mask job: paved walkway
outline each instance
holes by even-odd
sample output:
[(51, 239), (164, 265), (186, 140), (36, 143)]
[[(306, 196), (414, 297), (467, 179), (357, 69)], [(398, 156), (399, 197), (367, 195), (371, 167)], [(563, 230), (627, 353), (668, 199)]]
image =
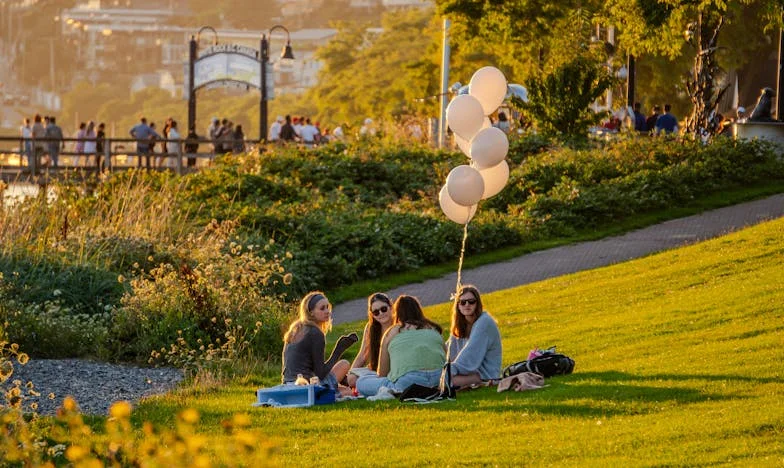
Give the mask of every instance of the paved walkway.
[[(531, 253), (506, 261), (463, 271), (462, 280), (464, 284), (474, 284), (484, 293), (506, 289), (562, 275), (617, 263), (722, 235), (762, 221), (784, 216), (784, 193), (767, 198), (718, 209), (687, 217), (668, 221), (621, 235), (599, 240), (568, 245)], [(432, 305), (449, 301), (450, 293), (455, 290), (457, 271), (439, 278), (403, 286), (387, 291), (393, 298), (401, 294), (410, 294), (418, 297), (423, 305)], [(334, 306), (334, 322), (339, 324), (367, 318), (366, 299), (358, 299)]]

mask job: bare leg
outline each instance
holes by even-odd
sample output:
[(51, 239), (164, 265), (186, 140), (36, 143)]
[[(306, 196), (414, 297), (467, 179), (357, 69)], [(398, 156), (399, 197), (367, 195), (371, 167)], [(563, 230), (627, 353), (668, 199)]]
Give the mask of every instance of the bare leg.
[(482, 381), (478, 373), (473, 373), (466, 375), (456, 375), (452, 376), (452, 385), (463, 388), (482, 383)]
[(347, 374), (350, 369), (350, 362), (344, 359), (339, 361), (335, 364), (331, 370), (331, 373), (335, 376), (337, 381), (340, 383)]

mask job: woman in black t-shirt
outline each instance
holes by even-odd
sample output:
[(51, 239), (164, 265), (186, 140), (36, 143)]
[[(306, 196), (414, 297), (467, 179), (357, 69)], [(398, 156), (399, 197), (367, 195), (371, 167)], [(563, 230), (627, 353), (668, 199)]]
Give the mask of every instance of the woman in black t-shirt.
[(338, 391), (340, 381), (344, 379), (350, 367), (350, 362), (340, 359), (343, 353), (351, 346), (358, 341), (358, 336), (354, 333), (340, 337), (329, 359), (325, 363), (326, 333), (331, 330), (332, 321), (331, 314), (331, 305), (325, 295), (319, 291), (314, 291), (306, 295), (302, 300), (299, 307), (299, 318), (292, 323), (284, 337), (282, 379), (283, 383), (295, 383), (299, 376), (309, 380), (316, 376), (322, 384)]

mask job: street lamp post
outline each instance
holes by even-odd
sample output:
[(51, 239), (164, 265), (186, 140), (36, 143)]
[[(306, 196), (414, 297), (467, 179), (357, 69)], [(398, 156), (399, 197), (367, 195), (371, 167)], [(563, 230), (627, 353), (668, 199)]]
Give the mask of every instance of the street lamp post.
[(213, 45), (218, 45), (218, 35), (215, 29), (210, 26), (203, 26), (196, 34), (191, 36), (189, 43), (189, 63), (188, 74), (189, 78), (188, 97), (188, 130), (189, 134), (196, 134), (196, 113), (195, 78), (195, 63), (197, 59), (200, 37), (202, 32), (206, 30), (213, 32)]
[(280, 29), (286, 32), (287, 38), (286, 45), (282, 51), (281, 55), (281, 59), (294, 59), (290, 39), (290, 33), (287, 28), (281, 25), (275, 25), (268, 31), (269, 39), (266, 34), (262, 34), (260, 45), (260, 70), (261, 74), (260, 93), (260, 140), (266, 142), (268, 137), (268, 104), (267, 81), (267, 69), (269, 57), (269, 44), (273, 31)]
[(628, 54), (627, 79), (627, 106), (633, 108), (635, 100), (636, 82), (636, 61), (634, 55)]

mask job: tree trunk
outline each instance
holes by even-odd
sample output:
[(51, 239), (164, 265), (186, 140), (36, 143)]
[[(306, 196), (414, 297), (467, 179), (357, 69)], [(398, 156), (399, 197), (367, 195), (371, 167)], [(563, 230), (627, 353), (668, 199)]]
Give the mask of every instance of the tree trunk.
[(686, 85), (692, 105), (691, 115), (685, 121), (685, 132), (699, 138), (703, 132), (714, 134), (717, 126), (712, 121), (719, 102), (728, 87), (717, 88), (716, 78), (720, 70), (716, 60), (717, 46), (719, 33), (724, 24), (725, 19), (723, 13), (700, 12), (695, 30), (693, 40), (697, 50), (690, 76), (688, 77)]

